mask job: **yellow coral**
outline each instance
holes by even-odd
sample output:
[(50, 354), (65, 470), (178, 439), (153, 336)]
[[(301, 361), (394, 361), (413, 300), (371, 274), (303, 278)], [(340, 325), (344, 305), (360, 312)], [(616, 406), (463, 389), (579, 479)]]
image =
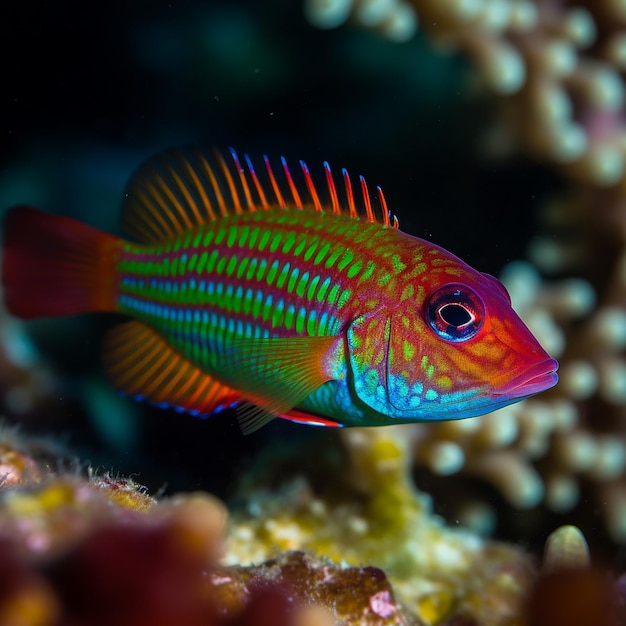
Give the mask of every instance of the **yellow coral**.
[(415, 490), (410, 477), (411, 456), (410, 427), (401, 426), (378, 429), (346, 429), (340, 433), (348, 452), (349, 466), (344, 470), (353, 488), (334, 498), (318, 499), (302, 479), (283, 489), (282, 493), (262, 495), (259, 490), (252, 492), (250, 506), (232, 512), (232, 528), (226, 558), (226, 563), (246, 563), (267, 560), (278, 550), (289, 549), (312, 550), (336, 561), (356, 565), (364, 563), (375, 564), (387, 573), (399, 598), (412, 614), (428, 624), (437, 624), (461, 605), (468, 615), (479, 616), (482, 610), (479, 587), (490, 584), (499, 611), (511, 615), (519, 602), (532, 572), (529, 559), (515, 549), (492, 545), (465, 531), (447, 528), (439, 518), (433, 516), (429, 499)]
[(76, 490), (76, 485), (72, 482), (59, 481), (50, 483), (44, 486), (39, 490), (27, 492), (13, 491), (6, 495), (4, 505), (7, 512), (16, 517), (33, 517), (45, 515), (56, 510), (66, 505), (72, 505), (78, 502)]

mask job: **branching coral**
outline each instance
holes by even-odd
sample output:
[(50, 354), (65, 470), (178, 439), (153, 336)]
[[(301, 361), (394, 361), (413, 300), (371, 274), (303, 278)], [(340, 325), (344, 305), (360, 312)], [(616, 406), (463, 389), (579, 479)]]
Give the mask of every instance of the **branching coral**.
[(574, 7), (559, 1), (544, 2), (525, 0), (309, 0), (304, 4), (311, 23), (324, 27), (336, 26), (352, 16), (359, 24), (376, 28), (390, 38), (404, 40), (414, 33), (418, 21), (436, 44), (449, 50), (459, 50), (475, 61), (485, 82), (493, 91), (506, 97), (503, 101), (510, 134), (528, 150), (557, 165), (574, 178), (596, 184), (606, 185), (625, 180), (626, 164), (625, 92), (621, 76), (626, 63), (626, 8), (622, 2), (601, 1)]
[[(530, 263), (512, 264), (501, 276), (510, 290), (514, 305), (551, 354), (561, 361), (560, 384), (550, 393), (483, 417), (467, 421), (416, 426), (411, 432), (415, 463), (439, 475), (462, 474), (495, 487), (514, 508), (532, 508), (542, 503), (556, 513), (571, 513), (585, 495), (601, 509), (611, 538), (620, 543), (626, 542), (626, 226), (626, 132), (624, 71), (626, 60), (626, 10), (623, 2), (584, 2), (577, 6), (561, 1), (501, 0), (343, 0), (308, 0), (305, 11), (314, 24), (333, 27), (350, 18), (367, 27), (373, 27), (393, 38), (399, 31), (405, 39), (414, 32), (417, 21), (436, 45), (464, 53), (474, 61), (491, 94), (496, 94), (504, 112), (500, 134), (558, 169), (570, 188), (544, 205), (541, 218), (549, 235), (533, 239), (528, 256), (538, 269), (550, 275), (585, 276), (546, 282)], [(489, 504), (469, 495), (456, 514), (467, 523), (489, 530), (496, 516)], [(434, 497), (445, 499), (445, 490)], [(405, 30), (393, 26), (403, 22)]]

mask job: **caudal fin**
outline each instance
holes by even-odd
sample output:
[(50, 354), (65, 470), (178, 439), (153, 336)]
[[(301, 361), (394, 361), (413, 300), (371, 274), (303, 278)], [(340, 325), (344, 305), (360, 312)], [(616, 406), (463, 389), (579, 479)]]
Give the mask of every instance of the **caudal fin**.
[(108, 234), (69, 218), (52, 215), (24, 206), (18, 206), (8, 211), (4, 223), (4, 239), (2, 253), (2, 279), (5, 305), (12, 314), (24, 318), (71, 315), (95, 311), (111, 311), (115, 309), (116, 278), (115, 273), (115, 258), (122, 241)]

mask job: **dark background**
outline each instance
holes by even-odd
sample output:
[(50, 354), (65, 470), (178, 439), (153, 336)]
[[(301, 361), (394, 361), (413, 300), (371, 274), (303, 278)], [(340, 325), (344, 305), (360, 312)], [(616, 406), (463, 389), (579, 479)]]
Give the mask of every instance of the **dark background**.
[[(17, 203), (30, 203), (52, 212), (75, 217), (116, 233), (120, 198), (126, 181), (140, 161), (165, 147), (191, 142), (305, 160), (314, 171), (323, 160), (366, 176), (370, 185), (381, 185), (404, 230), (443, 245), (480, 270), (496, 275), (507, 261), (523, 257), (526, 244), (537, 230), (536, 212), (556, 181), (539, 165), (518, 156), (499, 156), (485, 148), (497, 136), (498, 101), (482, 91), (464, 58), (440, 55), (422, 35), (404, 44), (394, 44), (351, 24), (328, 32), (311, 27), (304, 18), (301, 3), (293, 0), (185, 1), (37, 2), (6, 2), (0, 15), (1, 67), (0, 100), (0, 212)], [(105, 469), (134, 474), (154, 492), (163, 486), (169, 491), (204, 488), (227, 498), (241, 472), (270, 442), (283, 441), (286, 446), (336, 446), (335, 434), (276, 422), (250, 437), (242, 437), (232, 415), (201, 420), (119, 399), (100, 377), (99, 342), (114, 315), (30, 323), (28, 333), (62, 380), (62, 390), (48, 416), (28, 426), (63, 437), (78, 455)]]

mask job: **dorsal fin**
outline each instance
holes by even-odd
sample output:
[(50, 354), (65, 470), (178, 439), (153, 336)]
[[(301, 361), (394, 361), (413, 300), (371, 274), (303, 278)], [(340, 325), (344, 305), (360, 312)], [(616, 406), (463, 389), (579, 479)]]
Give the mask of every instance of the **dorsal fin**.
[(165, 152), (150, 159), (140, 167), (130, 181), (126, 191), (122, 218), (124, 230), (144, 243), (158, 243), (168, 240), (180, 233), (227, 214), (270, 209), (276, 206), (329, 212), (356, 217), (398, 228), (398, 220), (389, 212), (382, 190), (377, 186), (378, 210), (374, 209), (371, 197), (364, 179), (360, 177), (360, 198), (355, 198), (350, 178), (346, 170), (342, 170), (343, 190), (340, 196), (328, 163), (324, 162), (325, 183), (317, 187), (306, 164), (300, 160), (300, 170), (304, 180), (300, 187), (296, 184), (285, 159), (281, 157), (281, 168), (275, 173), (267, 156), (263, 157), (265, 171), (263, 175), (257, 173), (250, 158), (244, 154), (243, 164), (233, 149), (225, 156), (215, 150), (212, 158), (200, 148), (184, 147)]

